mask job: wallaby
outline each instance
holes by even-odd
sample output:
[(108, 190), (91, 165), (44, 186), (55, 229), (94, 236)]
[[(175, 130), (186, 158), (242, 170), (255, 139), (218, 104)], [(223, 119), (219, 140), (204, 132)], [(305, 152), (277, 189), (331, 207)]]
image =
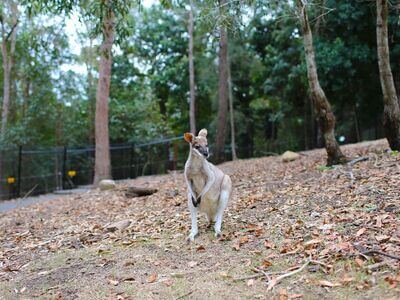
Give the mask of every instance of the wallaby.
[(190, 133), (184, 133), (184, 139), (190, 144), (190, 150), (188, 159), (185, 165), (184, 175), (188, 188), (188, 203), (191, 215), (191, 231), (188, 240), (193, 241), (198, 232), (197, 219), (198, 211), (205, 213), (210, 226), (214, 222), (215, 237), (220, 237), (223, 213), (227, 205), (232, 193), (232, 183), (230, 177), (222, 172), (219, 168), (207, 161), (209, 154), (207, 140), (207, 130), (202, 128), (197, 137)]

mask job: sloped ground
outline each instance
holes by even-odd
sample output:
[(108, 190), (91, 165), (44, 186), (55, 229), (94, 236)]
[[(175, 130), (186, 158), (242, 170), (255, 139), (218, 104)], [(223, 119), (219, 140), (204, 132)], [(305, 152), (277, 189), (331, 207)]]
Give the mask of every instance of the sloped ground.
[[(128, 299), (284, 299), (293, 298), (318, 299), (396, 299), (400, 297), (399, 281), (400, 243), (400, 154), (389, 151), (385, 140), (344, 146), (345, 153), (351, 158), (364, 157), (369, 158), (356, 164), (329, 168), (323, 167), (325, 156), (324, 150), (307, 151), (295, 162), (283, 163), (278, 156), (230, 162), (221, 166), (233, 179), (235, 190), (224, 219), (222, 239), (216, 241), (211, 230), (206, 228), (205, 217), (200, 219), (200, 235), (194, 243), (186, 244), (190, 221), (185, 196), (185, 186), (182, 173), (138, 178), (128, 184), (157, 187), (160, 191), (148, 197), (126, 198), (120, 184), (118, 190), (103, 192), (93, 191), (0, 214), (0, 299)], [(110, 233), (105, 227), (111, 222), (130, 219), (130, 227)], [(277, 277), (297, 270), (298, 272), (280, 281)], [(382, 252), (360, 254), (372, 249)], [(398, 256), (391, 259), (383, 254)]]

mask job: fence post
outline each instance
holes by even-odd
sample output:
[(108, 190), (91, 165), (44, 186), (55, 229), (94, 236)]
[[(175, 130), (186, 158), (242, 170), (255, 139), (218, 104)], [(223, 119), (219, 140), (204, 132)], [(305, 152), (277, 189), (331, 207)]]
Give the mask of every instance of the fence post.
[(62, 181), (62, 189), (65, 189), (66, 170), (67, 153), (67, 148), (68, 147), (64, 146), (63, 151), (63, 156), (62, 173), (61, 179)]
[(135, 147), (134, 143), (131, 144), (130, 159), (130, 175), (129, 175), (131, 179), (135, 178), (136, 176), (136, 174), (134, 174), (133, 165), (133, 161), (134, 157)]
[(21, 191), (21, 171), (22, 165), (21, 167), (22, 161), (22, 146), (19, 146), (18, 155), (18, 161), (17, 178), (17, 197), (20, 197)]

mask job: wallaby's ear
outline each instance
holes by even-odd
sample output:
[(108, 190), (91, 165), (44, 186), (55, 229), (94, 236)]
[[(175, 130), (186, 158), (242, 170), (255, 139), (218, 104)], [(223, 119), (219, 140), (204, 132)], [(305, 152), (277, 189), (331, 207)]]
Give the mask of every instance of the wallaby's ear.
[(191, 143), (192, 141), (194, 136), (192, 135), (194, 134), (189, 133), (185, 133), (184, 136), (185, 141), (188, 141), (186, 142)]
[(208, 132), (207, 133), (207, 129), (203, 128), (204, 129), (201, 129), (198, 135), (201, 136), (206, 137)]

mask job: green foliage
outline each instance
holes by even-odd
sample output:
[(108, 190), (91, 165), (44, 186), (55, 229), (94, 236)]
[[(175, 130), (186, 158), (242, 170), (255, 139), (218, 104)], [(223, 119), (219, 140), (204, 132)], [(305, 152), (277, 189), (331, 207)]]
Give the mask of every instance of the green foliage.
[[(187, 47), (188, 43), (186, 2), (163, 1), (162, 5), (143, 7), (139, 1), (34, 0), (21, 2), (24, 9), (21, 14), (17, 37), (15, 64), (12, 74), (13, 79), (9, 128), (5, 143), (12, 144), (50, 146), (59, 145), (81, 145), (93, 142), (93, 135), (90, 130), (98, 72), (99, 40), (104, 17), (112, 12), (116, 15), (117, 45), (114, 49), (110, 95), (110, 143), (142, 142), (158, 138), (179, 135), (188, 130), (189, 88)], [(195, 17), (194, 55), (196, 90), (196, 119), (198, 128), (208, 127), (211, 141), (215, 135), (218, 87), (218, 25), (226, 25), (229, 31), (229, 44), (237, 140), (239, 156), (263, 155), (290, 149), (295, 150), (320, 146), (320, 139), (309, 93), (302, 41), (297, 23), (286, 1), (255, 1), (240, 3), (233, 1), (222, 15), (215, 1), (194, 1)], [(337, 120), (337, 134), (345, 136), (345, 142), (357, 141), (358, 135), (365, 139), (381, 137), (381, 125), (382, 99), (377, 65), (374, 6), (361, 1), (327, 0), (325, 6), (334, 9), (329, 11), (317, 5), (310, 6), (310, 12), (320, 81), (333, 107)], [(396, 84), (400, 86), (400, 33), (398, 29), (399, 11), (390, 10), (389, 29), (392, 67)], [(78, 15), (86, 30), (80, 33), (81, 55), (72, 56), (65, 26), (65, 15)], [(61, 68), (72, 64), (84, 66), (91, 74), (69, 71)], [(3, 76), (0, 69), (0, 85)]]

